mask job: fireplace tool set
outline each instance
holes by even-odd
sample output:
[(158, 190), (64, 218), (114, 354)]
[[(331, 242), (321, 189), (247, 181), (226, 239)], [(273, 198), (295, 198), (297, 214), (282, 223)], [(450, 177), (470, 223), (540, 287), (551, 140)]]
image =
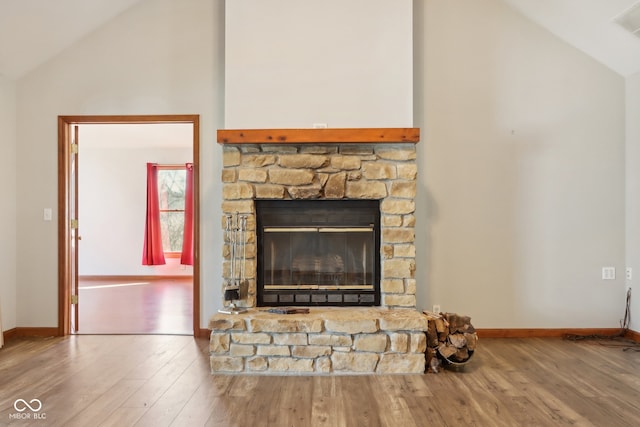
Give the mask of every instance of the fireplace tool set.
[(226, 314), (239, 314), (247, 311), (247, 308), (238, 307), (234, 301), (241, 300), (241, 293), (246, 292), (248, 288), (248, 282), (245, 275), (246, 253), (246, 245), (247, 215), (240, 215), (236, 212), (235, 214), (227, 214), (225, 217), (225, 241), (230, 245), (230, 277), (225, 281), (224, 290), (224, 300), (231, 303), (219, 312)]

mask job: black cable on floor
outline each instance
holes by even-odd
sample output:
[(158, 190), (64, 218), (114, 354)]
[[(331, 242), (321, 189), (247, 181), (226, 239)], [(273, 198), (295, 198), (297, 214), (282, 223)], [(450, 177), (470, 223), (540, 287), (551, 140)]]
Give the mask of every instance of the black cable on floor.
[(588, 340), (605, 341), (617, 341), (617, 343), (606, 343), (598, 342), (600, 345), (612, 347), (621, 347), (623, 351), (640, 351), (640, 343), (639, 343), (624, 337), (627, 333), (630, 320), (630, 312), (631, 288), (628, 288), (626, 296), (625, 311), (623, 319), (621, 322), (621, 329), (617, 333), (609, 335), (591, 334), (593, 335), (566, 334), (562, 337), (567, 340), (578, 341)]

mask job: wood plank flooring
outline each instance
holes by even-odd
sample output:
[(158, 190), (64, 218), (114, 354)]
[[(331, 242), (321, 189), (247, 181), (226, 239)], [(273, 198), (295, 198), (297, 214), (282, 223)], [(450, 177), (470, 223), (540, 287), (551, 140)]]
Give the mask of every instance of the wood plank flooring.
[[(462, 370), (420, 375), (366, 376), (245, 376), (209, 375), (208, 340), (184, 336), (152, 335), (79, 335), (63, 338), (10, 340), (0, 351), (0, 426), (250, 426), (608, 426), (640, 426), (640, 353), (589, 341), (575, 342), (552, 338), (506, 339), (482, 339), (472, 361)], [(29, 402), (37, 398), (43, 406), (36, 414), (17, 399)], [(16, 415), (25, 416), (29, 419), (16, 419)], [(36, 415), (46, 419), (33, 420)]]
[(87, 279), (79, 281), (79, 333), (84, 334), (178, 334), (193, 335), (193, 277), (175, 278), (160, 278), (137, 280), (105, 279)]

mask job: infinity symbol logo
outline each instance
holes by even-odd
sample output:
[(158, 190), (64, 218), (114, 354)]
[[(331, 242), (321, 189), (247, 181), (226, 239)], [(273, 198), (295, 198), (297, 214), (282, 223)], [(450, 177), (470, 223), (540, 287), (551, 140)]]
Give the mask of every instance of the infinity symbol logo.
[[(36, 412), (40, 411), (42, 407), (42, 402), (38, 399), (33, 399), (28, 402), (23, 399), (17, 399), (14, 403), (14, 407), (16, 411), (20, 412), (24, 412), (27, 408), (31, 410), (32, 412)], [(34, 403), (34, 406), (29, 405)], [(19, 406), (20, 402), (22, 405)]]

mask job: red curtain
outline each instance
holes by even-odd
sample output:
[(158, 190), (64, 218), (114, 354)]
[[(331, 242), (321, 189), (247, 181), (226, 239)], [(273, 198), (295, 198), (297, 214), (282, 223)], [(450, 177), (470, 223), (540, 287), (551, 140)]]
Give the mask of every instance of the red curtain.
[(145, 233), (142, 262), (143, 265), (162, 265), (166, 264), (163, 248), (161, 229), (157, 177), (157, 164), (151, 163), (147, 163), (147, 205)]
[(186, 166), (185, 201), (185, 210), (183, 243), (180, 263), (184, 265), (193, 265), (193, 184), (193, 163), (187, 163)]

